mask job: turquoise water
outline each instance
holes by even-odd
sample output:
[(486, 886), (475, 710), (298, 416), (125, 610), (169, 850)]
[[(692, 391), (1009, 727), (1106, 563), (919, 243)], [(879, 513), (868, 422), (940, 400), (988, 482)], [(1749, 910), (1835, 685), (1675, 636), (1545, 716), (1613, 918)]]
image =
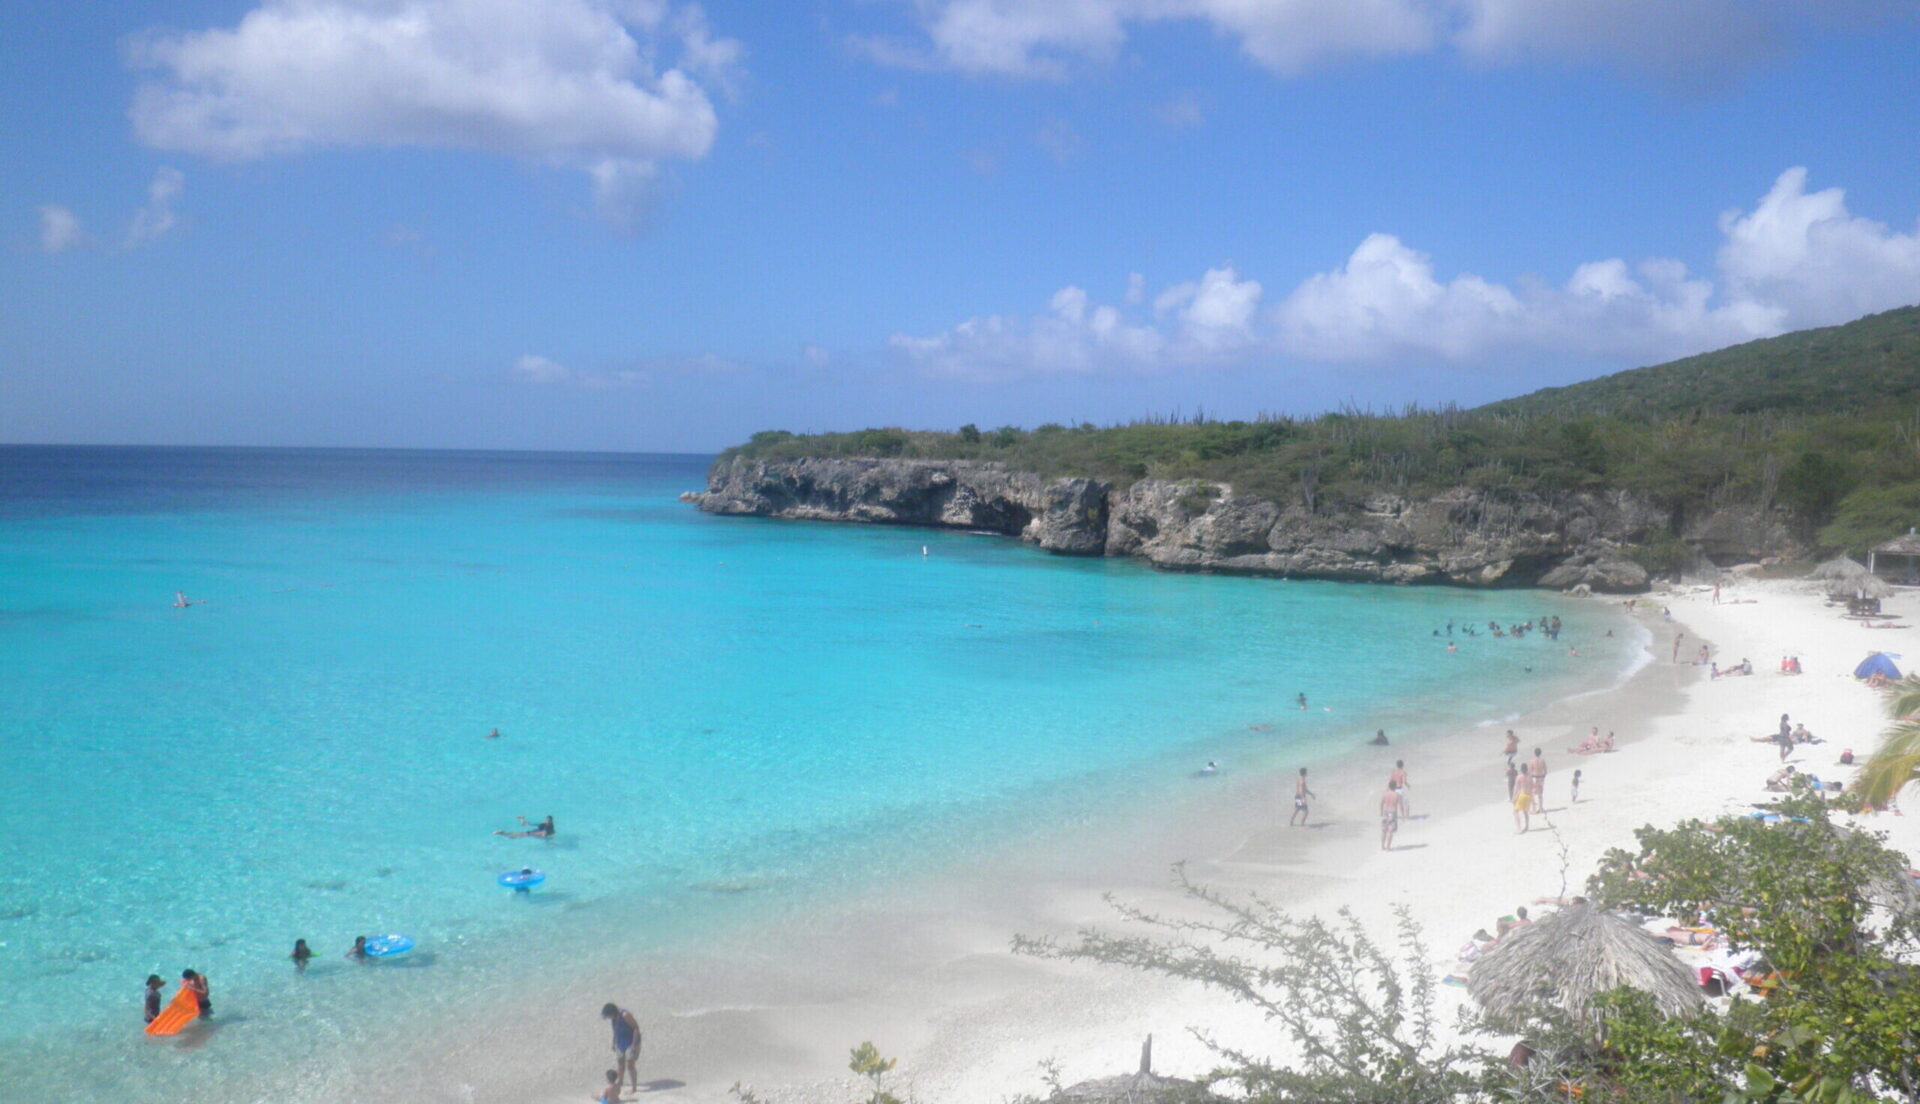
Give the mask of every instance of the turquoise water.
[[(1533, 593), (1365, 587), (1164, 574), (1126, 562), (1053, 558), (1010, 541), (958, 533), (706, 517), (674, 498), (702, 482), (705, 457), (453, 453), (0, 448), (0, 755), (11, 825), (0, 841), (0, 984), (28, 1014), (0, 1019), (0, 1059), (20, 1100), (145, 1099), (156, 1075), (201, 1101), (254, 1100), (260, 1075), (285, 1064), (347, 1061), (370, 1040), (583, 958), (698, 941), (716, 925), (750, 924), (770, 907), (961, 854), (1169, 784), (1209, 757), (1236, 768), (1334, 755), (1380, 724), (1396, 732), (1468, 724), (1578, 689), (1626, 666), (1630, 641), (1603, 638), (1600, 609)], [(189, 1051), (139, 1035), (141, 979), (191, 966), (211, 976), (220, 1027)], [(1447, 622), (1518, 621), (1556, 611), (1569, 622), (1561, 643), (1460, 638), (1454, 657), (1430, 633)], [(388, 931), (419, 940), (408, 970), (351, 969), (337, 957), (356, 934)], [(526, 863), (550, 875), (531, 900), (514, 900), (493, 877)], [(561, 833), (552, 844), (491, 834), (551, 813)], [(323, 961), (299, 979), (284, 960), (295, 936), (309, 939)], [(203, 604), (172, 609), (177, 589)]]

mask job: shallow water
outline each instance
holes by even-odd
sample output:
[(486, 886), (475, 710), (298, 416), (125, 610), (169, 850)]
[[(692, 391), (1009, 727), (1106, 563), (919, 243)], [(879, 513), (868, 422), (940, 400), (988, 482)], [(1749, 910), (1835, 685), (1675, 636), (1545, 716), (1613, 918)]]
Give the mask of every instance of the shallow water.
[[(200, 1101), (251, 1100), (292, 1055), (321, 1065), (425, 1031), (432, 1018), (509, 992), (560, 963), (698, 941), (809, 895), (831, 895), (1157, 792), (1210, 758), (1233, 770), (1323, 758), (1352, 748), (1378, 724), (1399, 735), (1503, 716), (1618, 674), (1634, 649), (1600, 607), (1533, 593), (1367, 587), (1158, 573), (1129, 562), (1054, 558), (1006, 540), (948, 532), (712, 518), (674, 500), (703, 481), (706, 457), (345, 451), (0, 448), (0, 751), (13, 825), (0, 844), (0, 984), (33, 1014), (0, 1020), (0, 1059), (20, 1100), (149, 1099), (156, 1076)], [(212, 977), (219, 1027), (156, 1045), (138, 1033), (141, 979), (192, 966)], [(1569, 623), (1561, 642), (1458, 637), (1455, 656), (1430, 634), (1448, 622), (1518, 621), (1556, 611)], [(361, 969), (338, 959), (354, 935), (389, 931), (420, 941), (408, 958)], [(547, 871), (547, 884), (518, 899), (493, 880), (524, 863)], [(491, 834), (550, 813), (561, 831), (552, 844)], [(299, 978), (284, 957), (300, 936), (322, 957)], [(172, 609), (176, 589), (203, 603)]]

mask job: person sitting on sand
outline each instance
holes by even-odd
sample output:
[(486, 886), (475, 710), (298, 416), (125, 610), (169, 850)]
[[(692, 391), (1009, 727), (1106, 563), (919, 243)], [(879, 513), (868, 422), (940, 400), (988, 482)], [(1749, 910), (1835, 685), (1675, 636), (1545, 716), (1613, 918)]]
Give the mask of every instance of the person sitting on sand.
[(1868, 688), (1875, 689), (1880, 689), (1884, 688), (1889, 684), (1889, 680), (1883, 672), (1876, 670), (1870, 674), (1865, 684)]
[[(549, 840), (553, 838), (555, 831), (553, 815), (549, 814), (539, 824), (528, 827), (524, 831), (511, 832), (497, 829), (494, 834), (510, 838), (536, 838)], [(523, 827), (529, 825), (526, 816), (520, 816), (516, 818)]]
[(621, 1098), (621, 1080), (620, 1071), (616, 1069), (605, 1070), (606, 1081), (599, 1095), (593, 1098), (601, 1104), (620, 1104)]
[(1790, 788), (1790, 780), (1798, 769), (1790, 765), (1778, 770), (1768, 777), (1765, 784), (1765, 789), (1774, 792), (1787, 792)]

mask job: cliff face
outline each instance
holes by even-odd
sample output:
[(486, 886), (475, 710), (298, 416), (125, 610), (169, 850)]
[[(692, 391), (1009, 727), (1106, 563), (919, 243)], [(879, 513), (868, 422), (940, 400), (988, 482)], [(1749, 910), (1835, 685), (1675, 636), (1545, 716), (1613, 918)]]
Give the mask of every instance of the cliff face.
[(1598, 591), (1630, 592), (1646, 588), (1648, 575), (1623, 549), (1659, 530), (1665, 519), (1653, 506), (1621, 494), (1521, 495), (1493, 496), (1466, 488), (1419, 500), (1382, 496), (1357, 505), (1306, 507), (1303, 503), (1241, 495), (1225, 484), (1144, 480), (1121, 489), (1090, 479), (1047, 479), (983, 462), (820, 458), (771, 462), (737, 457), (712, 468), (707, 493), (685, 496), (712, 513), (979, 529), (1016, 536), (1057, 554), (1135, 556), (1162, 568), (1396, 583), (1568, 587), (1584, 584)]

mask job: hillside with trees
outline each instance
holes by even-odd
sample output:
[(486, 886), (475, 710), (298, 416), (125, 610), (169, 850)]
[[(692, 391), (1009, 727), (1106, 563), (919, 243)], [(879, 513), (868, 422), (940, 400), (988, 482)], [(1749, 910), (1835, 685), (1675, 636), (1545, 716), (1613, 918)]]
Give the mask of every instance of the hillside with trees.
[[(1467, 409), (1343, 410), (1308, 418), (1270, 416), (1249, 421), (1151, 417), (1125, 424), (923, 431), (888, 428), (806, 435), (768, 430), (722, 455), (774, 460), (821, 456), (990, 460), (1045, 476), (1085, 476), (1123, 484), (1146, 479), (1223, 482), (1246, 494), (1337, 507), (1383, 493), (1419, 498), (1462, 487), (1489, 493), (1625, 491), (1657, 505), (1669, 518), (1669, 532), (1649, 545), (1676, 542), (1688, 519), (1734, 505), (1780, 517), (1811, 550), (1854, 552), (1920, 522), (1920, 307), (1909, 307), (1826, 328), (1803, 331)], [(1685, 549), (1649, 547), (1653, 560), (1682, 555)]]

